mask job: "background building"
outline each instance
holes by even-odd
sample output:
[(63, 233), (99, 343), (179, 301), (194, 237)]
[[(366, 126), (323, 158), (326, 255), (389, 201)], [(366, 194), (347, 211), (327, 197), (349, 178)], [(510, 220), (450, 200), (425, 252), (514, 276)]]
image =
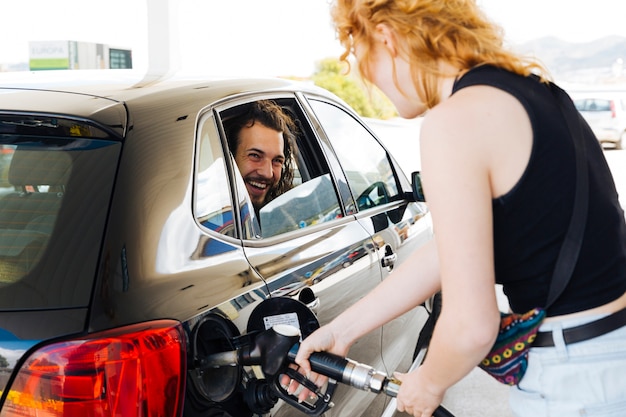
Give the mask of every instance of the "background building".
[(33, 41), (29, 42), (29, 69), (33, 71), (40, 70), (79, 69), (128, 69), (132, 68), (132, 53), (131, 49), (114, 48), (105, 44), (64, 40), (62, 41)]

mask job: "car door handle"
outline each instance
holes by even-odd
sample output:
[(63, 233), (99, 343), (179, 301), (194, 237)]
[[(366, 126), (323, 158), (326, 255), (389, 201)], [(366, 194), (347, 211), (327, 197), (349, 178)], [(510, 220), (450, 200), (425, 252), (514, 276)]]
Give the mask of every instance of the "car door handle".
[(381, 263), (383, 267), (393, 267), (397, 259), (397, 254), (394, 253), (390, 255), (385, 255), (382, 260)]
[(383, 268), (392, 268), (394, 265), (397, 259), (397, 254), (393, 252), (392, 248), (388, 245), (387, 245), (385, 249), (385, 255), (382, 257), (381, 264)]

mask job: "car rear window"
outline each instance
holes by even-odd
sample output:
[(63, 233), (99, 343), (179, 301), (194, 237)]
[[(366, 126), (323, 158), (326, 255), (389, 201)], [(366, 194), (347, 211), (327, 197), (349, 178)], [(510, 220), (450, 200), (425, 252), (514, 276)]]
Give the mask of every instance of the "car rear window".
[(590, 98), (592, 99), (583, 99), (575, 100), (575, 104), (576, 108), (580, 111), (599, 111), (597, 112), (606, 111), (611, 111), (611, 100), (605, 99), (596, 99)]
[(0, 309), (49, 308), (85, 306), (89, 300), (118, 158), (121, 144), (105, 131), (85, 122), (40, 115), (0, 115)]

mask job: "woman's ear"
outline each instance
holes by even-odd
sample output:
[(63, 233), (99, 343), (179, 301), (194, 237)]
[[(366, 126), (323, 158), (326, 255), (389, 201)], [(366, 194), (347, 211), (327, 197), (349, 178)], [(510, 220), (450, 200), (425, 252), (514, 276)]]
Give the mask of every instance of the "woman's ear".
[(375, 28), (376, 32), (376, 39), (381, 42), (391, 55), (394, 58), (397, 54), (397, 48), (396, 39), (392, 30), (387, 25), (383, 23), (378, 23)]

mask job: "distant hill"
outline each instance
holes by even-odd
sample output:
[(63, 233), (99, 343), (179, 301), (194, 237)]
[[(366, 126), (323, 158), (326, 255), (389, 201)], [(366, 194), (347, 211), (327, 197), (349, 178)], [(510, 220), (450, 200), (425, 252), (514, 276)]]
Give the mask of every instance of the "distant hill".
[(553, 37), (545, 37), (522, 44), (513, 46), (515, 50), (522, 53), (532, 55), (540, 59), (556, 79), (574, 82), (580, 82), (621, 83), (626, 82), (626, 69), (623, 65), (626, 61), (626, 37), (612, 36), (583, 43), (572, 43)]

